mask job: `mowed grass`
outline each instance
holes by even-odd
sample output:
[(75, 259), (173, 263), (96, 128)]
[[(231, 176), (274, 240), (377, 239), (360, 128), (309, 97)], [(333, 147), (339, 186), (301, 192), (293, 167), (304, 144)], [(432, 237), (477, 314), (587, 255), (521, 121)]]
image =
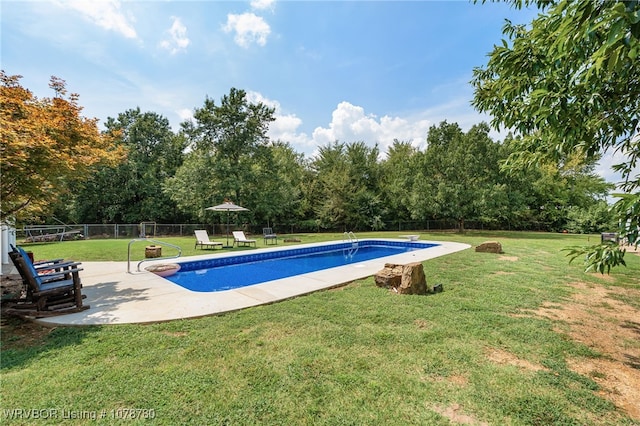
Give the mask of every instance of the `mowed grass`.
[[(477, 253), (472, 249), (424, 262), (428, 283), (443, 283), (444, 292), (427, 296), (400, 296), (376, 287), (371, 277), (339, 288), (219, 316), (146, 325), (56, 328), (37, 341), (22, 342), (18, 336), (2, 334), (2, 421), (8, 421), (7, 409), (54, 409), (75, 413), (97, 413), (97, 421), (55, 418), (38, 420), (38, 424), (113, 424), (112, 409), (153, 409), (154, 420), (127, 420), (126, 424), (291, 425), (452, 425), (446, 409), (480, 424), (541, 425), (634, 424), (598, 393), (598, 385), (591, 379), (568, 370), (567, 360), (575, 357), (598, 358), (603, 355), (557, 331), (557, 323), (530, 313), (546, 302), (561, 303), (577, 290), (567, 284), (577, 282), (639, 288), (640, 256), (627, 255), (628, 268), (616, 269), (610, 278), (584, 272), (581, 263), (569, 264), (562, 247), (597, 242), (598, 236), (495, 232), (470, 232), (464, 235), (421, 233), (423, 239), (458, 241), (474, 245), (487, 240), (499, 240), (506, 252), (502, 255)], [(79, 260), (126, 260), (127, 241), (83, 241), (30, 246), (37, 258), (64, 257)], [(490, 361), (489, 352), (500, 351), (546, 369), (529, 369)], [(298, 235), (302, 242), (341, 239), (339, 234)], [(184, 247), (184, 255), (195, 254), (193, 238), (165, 240)], [(360, 238), (379, 236), (395, 237), (403, 233), (359, 233)], [(13, 420), (6, 424), (29, 424), (30, 420)]]

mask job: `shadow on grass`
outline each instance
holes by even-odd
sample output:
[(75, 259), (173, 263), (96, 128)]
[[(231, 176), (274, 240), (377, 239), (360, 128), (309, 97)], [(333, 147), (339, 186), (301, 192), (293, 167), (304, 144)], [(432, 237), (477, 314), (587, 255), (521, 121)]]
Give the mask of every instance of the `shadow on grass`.
[(628, 329), (636, 333), (640, 338), (640, 322), (629, 321), (625, 321), (621, 326), (623, 328)]
[(82, 292), (88, 296), (83, 303), (90, 305), (90, 309), (80, 312), (47, 318), (52, 320), (71, 317), (77, 320), (77, 325), (66, 326), (54, 324), (44, 325), (28, 319), (6, 315), (3, 312), (0, 330), (0, 338), (2, 354), (0, 365), (0, 372), (29, 364), (32, 360), (36, 360), (49, 351), (65, 348), (72, 350), (73, 347), (81, 344), (87, 339), (91, 339), (93, 334), (101, 330), (102, 326), (82, 325), (82, 317), (106, 319), (107, 323), (115, 321), (115, 317), (110, 311), (114, 303), (124, 300), (143, 300), (148, 299), (145, 289), (136, 289), (128, 288), (116, 290), (113, 281), (90, 286)]
[(17, 317), (7, 317), (3, 315), (1, 329), (1, 339), (2, 357), (0, 365), (0, 372), (24, 366), (41, 357), (49, 351), (66, 347), (71, 348), (77, 345), (97, 331), (100, 327), (49, 327), (38, 324), (30, 320)]
[(628, 366), (637, 370), (640, 370), (640, 357), (633, 356), (629, 355), (626, 355), (627, 361), (624, 363), (628, 365)]
[[(640, 370), (640, 357), (635, 356), (627, 354), (625, 355), (626, 359), (625, 364), (629, 365), (628, 366), (637, 370)], [(636, 334), (640, 337), (640, 323), (631, 321), (627, 321), (620, 327), (632, 330)]]

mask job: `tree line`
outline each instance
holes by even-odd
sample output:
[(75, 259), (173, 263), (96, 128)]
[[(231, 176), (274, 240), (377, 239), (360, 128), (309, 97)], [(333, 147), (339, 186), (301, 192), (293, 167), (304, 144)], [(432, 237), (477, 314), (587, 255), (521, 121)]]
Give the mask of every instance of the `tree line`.
[(233, 88), (217, 102), (207, 97), (201, 107), (195, 109), (193, 119), (181, 123), (180, 131), (174, 132), (166, 118), (156, 113), (131, 109), (106, 120), (103, 136), (113, 143), (112, 152), (126, 153), (122, 160), (97, 165), (90, 174), (68, 178), (69, 190), (50, 200), (50, 209), (36, 217), (45, 222), (50, 214), (67, 223), (136, 223), (153, 220), (160, 223), (211, 222), (223, 217), (205, 208), (229, 200), (251, 209), (235, 219), (258, 225), (285, 226), (296, 225), (308, 229), (383, 230), (389, 222), (408, 221), (453, 220), (462, 231), (466, 221), (480, 222), (493, 228), (527, 229), (534, 223), (549, 231), (596, 232), (611, 228), (611, 218), (604, 200), (611, 186), (594, 173), (594, 163), (571, 157), (560, 165), (552, 163), (508, 173), (500, 166), (517, 150), (518, 139), (509, 136), (503, 141), (492, 141), (488, 124), (480, 123), (464, 133), (458, 124), (445, 121), (429, 129), (424, 151), (397, 139), (385, 153), (365, 141), (337, 142), (319, 147), (317, 154), (310, 158), (298, 153), (285, 141), (272, 141), (267, 136), (268, 126), (274, 119), (274, 110), (261, 103), (251, 103), (243, 90)]

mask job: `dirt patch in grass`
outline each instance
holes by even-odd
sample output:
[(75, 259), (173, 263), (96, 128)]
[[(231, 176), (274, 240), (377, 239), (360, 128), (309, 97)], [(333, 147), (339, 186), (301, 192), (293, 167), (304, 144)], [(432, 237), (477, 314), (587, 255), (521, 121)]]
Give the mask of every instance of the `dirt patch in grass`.
[(186, 332), (179, 332), (163, 331), (162, 334), (172, 337), (183, 337), (188, 336), (188, 333)]
[(640, 420), (640, 344), (640, 309), (623, 301), (640, 299), (640, 290), (576, 282), (568, 285), (578, 290), (565, 304), (545, 304), (533, 314), (564, 323), (568, 328), (558, 328), (558, 332), (567, 333), (571, 339), (580, 342), (602, 354), (602, 359), (573, 359), (567, 360), (569, 366), (573, 371), (589, 377), (601, 386), (598, 394), (608, 399), (633, 419)]
[[(7, 298), (16, 297), (20, 297), (24, 289), (20, 275), (2, 275), (0, 282), (0, 292), (3, 301)], [(3, 303), (3, 309), (5, 304)]]
[(462, 375), (452, 375), (447, 378), (448, 382), (461, 387), (468, 385), (469, 380), (466, 376)]
[(590, 274), (591, 276), (604, 281), (609, 282), (613, 282), (615, 281), (615, 277), (611, 275), (607, 274), (602, 274), (598, 272), (594, 272)]
[(500, 256), (498, 260), (509, 261), (510, 261), (514, 262), (519, 260), (520, 259), (516, 256)]
[(490, 424), (483, 422), (479, 421), (473, 417), (464, 413), (461, 409), (460, 404), (454, 404), (447, 406), (442, 406), (438, 405), (430, 407), (439, 414), (448, 419), (454, 424), (473, 425), (483, 426), (487, 426)]
[(639, 255), (640, 255), (640, 245), (636, 246), (632, 245), (621, 245), (621, 248), (625, 249), (627, 252), (632, 253)]
[(431, 324), (427, 321), (423, 319), (416, 319), (415, 321), (414, 319), (414, 324), (420, 329), (427, 329), (431, 328)]
[(444, 375), (432, 376), (428, 378), (422, 377), (423, 381), (434, 381), (440, 383), (449, 383), (456, 386), (460, 387), (464, 387), (468, 385), (469, 381), (468, 377), (464, 375), (460, 374), (456, 374), (454, 375)]
[(487, 358), (491, 361), (498, 364), (505, 365), (510, 365), (518, 367), (525, 370), (534, 371), (547, 370), (544, 366), (537, 364), (531, 362), (526, 360), (521, 359), (514, 355), (508, 352), (501, 350), (496, 349), (492, 349), (487, 351)]

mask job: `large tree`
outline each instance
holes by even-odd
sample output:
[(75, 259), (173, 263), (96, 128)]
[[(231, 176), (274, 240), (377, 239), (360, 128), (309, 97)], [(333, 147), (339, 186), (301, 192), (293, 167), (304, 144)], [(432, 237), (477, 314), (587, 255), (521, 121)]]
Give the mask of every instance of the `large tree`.
[(422, 163), (418, 172), (419, 176), (415, 181), (412, 197), (413, 211), (414, 218), (422, 220), (432, 218), (457, 220), (459, 231), (464, 231), (464, 224), (467, 219), (479, 219), (483, 212), (488, 215), (500, 210), (501, 206), (495, 206), (495, 194), (500, 190), (498, 176), (498, 145), (488, 136), (489, 128), (487, 124), (483, 123), (474, 126), (465, 134), (456, 123), (448, 123), (444, 121), (438, 126), (431, 126), (427, 138), (428, 146), (422, 158)]
[(417, 174), (418, 160), (420, 156), (418, 149), (412, 146), (410, 142), (394, 140), (394, 143), (390, 146), (385, 159), (381, 162), (381, 195), (384, 204), (388, 209), (389, 219), (396, 221), (409, 221), (411, 218), (411, 191), (415, 183)]
[(106, 122), (107, 134), (112, 135), (128, 153), (127, 161), (115, 167), (103, 167), (82, 185), (74, 204), (77, 222), (114, 222), (137, 223), (144, 221), (174, 222), (190, 218), (179, 214), (175, 203), (162, 190), (165, 180), (173, 176), (183, 160), (185, 144), (184, 136), (174, 134), (167, 119), (153, 112), (142, 112), (137, 108), (120, 113), (117, 118), (109, 117)]
[(229, 199), (241, 205), (245, 204), (253, 209), (249, 216), (255, 215), (255, 207), (263, 198), (260, 192), (264, 190), (259, 184), (264, 176), (269, 174), (270, 153), (267, 133), (269, 124), (274, 120), (274, 110), (261, 102), (253, 103), (249, 101), (245, 91), (232, 88), (228, 95), (223, 96), (218, 106), (214, 100), (207, 97), (202, 107), (195, 110), (193, 119), (182, 124), (184, 133), (189, 141), (190, 152), (174, 178), (168, 180), (164, 189), (183, 210), (192, 212), (204, 218), (204, 208), (222, 203), (224, 199)]
[(316, 216), (321, 226), (326, 228), (341, 227), (346, 230), (360, 230), (381, 229), (383, 225), (384, 208), (380, 194), (380, 167), (378, 160), (379, 150), (377, 146), (369, 147), (362, 141), (345, 144), (337, 141), (332, 144), (320, 147), (317, 155), (311, 164), (317, 180), (319, 197), (315, 206)]
[(50, 86), (55, 92), (55, 97), (39, 99), (30, 91), (20, 85), (20, 75), (8, 76), (3, 70), (0, 74), (1, 83), (0, 92), (0, 152), (2, 159), (0, 166), (2, 181), (0, 193), (1, 203), (0, 218), (2, 222), (17, 220), (33, 220), (47, 214), (59, 197), (68, 192), (71, 185), (89, 175), (93, 167), (102, 163), (114, 164), (122, 158), (123, 150), (115, 146), (111, 137), (99, 134), (97, 119), (89, 119), (82, 116), (82, 108), (78, 103), (79, 96), (75, 94), (68, 95), (64, 81), (55, 77), (51, 77)]
[[(637, 62), (640, 51), (640, 1), (601, 0), (595, 1), (555, 0), (509, 0), (516, 7), (535, 4), (544, 11), (528, 26), (505, 23), (504, 32), (508, 39), (492, 49), (487, 67), (474, 70), (475, 108), (493, 115), (493, 126), (513, 129), (523, 135), (519, 149), (510, 159), (509, 167), (520, 167), (550, 159), (562, 164), (575, 154), (588, 160), (608, 150), (622, 154), (624, 160), (613, 168), (622, 174), (623, 180), (620, 186), (625, 193), (614, 207), (619, 220), (621, 237), (638, 244), (640, 220), (640, 175), (632, 175), (640, 157), (640, 67)], [(624, 252), (617, 247), (594, 247), (571, 253), (576, 256), (584, 252), (588, 254), (588, 267), (602, 272), (624, 262)]]
[(261, 180), (255, 182), (256, 204), (255, 209), (257, 214), (255, 219), (265, 222), (271, 226), (288, 225), (296, 223), (303, 218), (305, 206), (302, 199), (303, 182), (305, 178), (305, 172), (304, 155), (295, 152), (288, 143), (278, 141), (269, 145), (267, 154), (268, 162), (262, 163), (264, 167)]

